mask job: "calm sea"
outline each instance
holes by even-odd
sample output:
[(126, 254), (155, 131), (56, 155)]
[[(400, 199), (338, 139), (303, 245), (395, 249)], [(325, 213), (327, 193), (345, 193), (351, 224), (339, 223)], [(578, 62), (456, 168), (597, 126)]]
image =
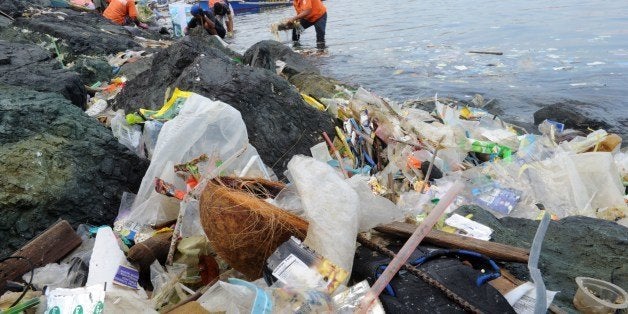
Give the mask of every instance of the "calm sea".
[[(544, 1), (537, 0), (515, 1), (478, 0), (474, 1), (394, 0), (381, 1), (361, 0), (326, 0), (328, 11), (327, 37), (328, 53), (324, 56), (310, 58), (320, 67), (323, 74), (360, 85), (378, 94), (397, 100), (433, 97), (437, 92), (440, 97), (468, 98), (479, 92), (486, 99), (496, 99), (499, 104), (495, 109), (508, 118), (523, 122), (532, 122), (532, 112), (543, 106), (554, 102), (576, 100), (598, 105), (597, 114), (625, 131), (628, 126), (628, 3), (624, 1), (574, 1), (570, 0)], [(291, 6), (260, 13), (236, 16), (236, 36), (232, 43), (233, 48), (242, 52), (259, 40), (272, 39), (270, 24), (295, 14)], [(303, 34), (301, 41), (304, 46), (315, 47), (315, 33), (312, 27)], [(472, 54), (468, 51), (502, 51), (503, 55)], [(281, 34), (280, 40), (290, 43), (289, 34)]]

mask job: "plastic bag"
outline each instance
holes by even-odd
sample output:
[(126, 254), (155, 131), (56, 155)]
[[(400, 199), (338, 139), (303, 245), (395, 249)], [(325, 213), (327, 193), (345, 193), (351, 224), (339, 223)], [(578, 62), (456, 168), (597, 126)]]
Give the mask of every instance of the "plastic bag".
[(141, 148), (141, 138), (142, 134), (141, 130), (141, 126), (137, 125), (128, 125), (125, 118), (123, 110), (118, 110), (115, 115), (111, 121), (111, 127), (114, 137), (116, 137), (120, 143), (139, 156), (143, 157), (143, 152)]
[(357, 175), (345, 180), (349, 185), (357, 194), (359, 198), (359, 207), (360, 212), (359, 217), (359, 231), (367, 231), (372, 228), (380, 225), (403, 219), (404, 215), (402, 210), (389, 200), (383, 197), (376, 195), (374, 195), (369, 186), (368, 182), (370, 178), (366, 176)]
[[(136, 222), (153, 225), (176, 219), (179, 211), (178, 201), (172, 199), (159, 194), (154, 191), (154, 178), (158, 177), (172, 183), (180, 189), (184, 189), (185, 184), (184, 180), (174, 174), (173, 166), (204, 154), (217, 157), (216, 163), (220, 163), (233, 156), (245, 150), (242, 157), (243, 161), (234, 162), (220, 174), (232, 174), (235, 169), (242, 169), (253, 155), (257, 155), (255, 149), (248, 144), (248, 138), (245, 125), (239, 112), (232, 107), (222, 102), (214, 101), (193, 93), (185, 102), (178, 116), (164, 124), (160, 133), (150, 165), (143, 179), (133, 206), (133, 216)], [(207, 175), (210, 169), (200, 169), (201, 176)]]
[(288, 165), (291, 177), (300, 194), (303, 206), (309, 225), (305, 245), (327, 258), (335, 264), (351, 273), (356, 244), (355, 239), (357, 235), (359, 224), (359, 198), (357, 194), (339, 175), (333, 168), (326, 164), (309, 157), (298, 155), (292, 158)]
[(224, 312), (228, 314), (251, 313), (256, 292), (246, 287), (229, 283), (223, 281), (219, 281), (206, 291), (198, 300), (202, 307), (213, 313), (220, 312)]
[[(65, 285), (65, 278), (70, 268), (70, 264), (64, 264), (51, 263), (41, 267), (37, 268), (33, 270), (33, 276), (32, 285), (38, 290), (42, 290), (46, 285), (49, 289), (62, 288), (70, 288)], [(30, 278), (30, 272), (23, 275), (23, 278), (27, 283)]]
[(167, 266), (167, 270), (162, 267), (157, 260), (150, 265), (150, 280), (154, 288), (151, 301), (155, 309), (159, 309), (168, 302), (175, 291), (175, 287), (179, 284), (179, 281), (186, 271), (186, 266), (182, 264), (174, 264), (171, 266)]
[(142, 140), (146, 153), (146, 157), (151, 160), (152, 158), (159, 134), (163, 126), (163, 122), (150, 120), (144, 123), (144, 129), (142, 135)]

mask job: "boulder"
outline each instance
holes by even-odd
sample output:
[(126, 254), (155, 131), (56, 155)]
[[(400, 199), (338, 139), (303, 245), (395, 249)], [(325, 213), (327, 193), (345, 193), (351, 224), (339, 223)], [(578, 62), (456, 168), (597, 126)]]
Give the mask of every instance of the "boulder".
[[(577, 289), (575, 278), (579, 276), (590, 277), (612, 282), (621, 287), (628, 287), (628, 256), (625, 251), (628, 243), (628, 229), (616, 223), (600, 219), (578, 216), (572, 216), (555, 221), (551, 221), (544, 240), (540, 256), (539, 266), (547, 289), (554, 291), (560, 291), (554, 299), (554, 303), (569, 312), (575, 311), (572, 301)], [(540, 221), (506, 217), (498, 220), (490, 213), (477, 206), (464, 206), (455, 211), (461, 215), (473, 214), (473, 220), (488, 226), (494, 230), (492, 239), (497, 242), (529, 249)], [(527, 265), (518, 263), (507, 263), (506, 267), (518, 278), (524, 280), (530, 280)]]
[(276, 67), (276, 61), (279, 60), (286, 63), (282, 73), (289, 78), (296, 74), (305, 72), (318, 74), (321, 72), (306, 59), (302, 56), (295, 52), (289, 47), (277, 41), (269, 40), (265, 40), (257, 43), (252, 46), (245, 52), (243, 62), (248, 65), (267, 69), (275, 71)]
[(127, 83), (124, 89), (117, 98), (114, 105), (116, 109), (121, 108), (128, 112), (136, 110), (141, 107), (154, 109), (162, 106), (165, 92), (168, 87), (191, 91), (212, 99), (223, 101), (240, 111), (247, 127), (250, 143), (255, 147), (266, 164), (272, 167), (278, 176), (282, 175), (290, 158), (296, 154), (310, 154), (309, 148), (322, 140), (321, 135), (322, 131), (333, 132), (333, 122), (329, 116), (310, 107), (304, 102), (295, 88), (284, 79), (271, 71), (247, 66), (234, 61), (220, 50), (212, 47), (205, 38), (185, 38), (176, 44), (158, 53), (155, 57), (150, 71), (145, 71)]
[(35, 33), (28, 36), (31, 41), (35, 41), (36, 34), (43, 34), (51, 36), (53, 38), (42, 37), (38, 39), (47, 42), (56, 41), (57, 47), (61, 52), (67, 62), (72, 62), (78, 55), (104, 55), (113, 54), (130, 49), (135, 51), (144, 49), (135, 41), (133, 32), (140, 32), (136, 35), (148, 38), (159, 38), (158, 34), (153, 32), (120, 26), (112, 23), (100, 15), (92, 12), (78, 12), (67, 9), (59, 9), (46, 14), (18, 18), (14, 21), (13, 25), (19, 28), (28, 30)]
[(46, 7), (50, 5), (50, 0), (31, 0), (27, 1), (21, 0), (0, 0), (0, 11), (1, 11), (15, 18), (21, 15), (23, 11), (29, 7)]
[(603, 129), (607, 130), (612, 129), (614, 123), (609, 123), (606, 119), (612, 119), (612, 115), (610, 114), (604, 117), (600, 117), (600, 111), (604, 111), (604, 109), (596, 105), (574, 101), (569, 101), (567, 102), (555, 103), (540, 109), (534, 113), (534, 124), (538, 125), (547, 119), (556, 121), (565, 124), (565, 128), (573, 129), (589, 133), (589, 129), (597, 130), (598, 129)]
[(59, 93), (69, 100), (76, 106), (83, 108), (86, 102), (86, 91), (82, 81), (77, 73), (62, 68), (61, 64), (51, 56), (49, 52), (39, 46), (31, 44), (16, 43), (0, 40), (0, 84), (4, 84), (14, 86), (23, 86), (38, 91)]
[(65, 219), (75, 226), (81, 222), (96, 225), (111, 224), (116, 216), (122, 194), (126, 191), (136, 191), (147, 168), (148, 162), (139, 158), (119, 143), (108, 130), (95, 119), (89, 117), (59, 94), (39, 92), (0, 84), (0, 202), (0, 253), (1, 257), (8, 255), (59, 219)]

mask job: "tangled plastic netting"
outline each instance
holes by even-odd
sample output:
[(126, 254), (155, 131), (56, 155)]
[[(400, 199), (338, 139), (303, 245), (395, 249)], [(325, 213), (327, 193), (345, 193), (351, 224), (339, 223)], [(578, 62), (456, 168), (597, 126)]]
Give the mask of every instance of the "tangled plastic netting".
[(201, 223), (206, 234), (217, 254), (231, 266), (253, 280), (261, 277), (265, 260), (274, 252), (277, 247), (293, 236), (303, 240), (307, 234), (308, 222), (294, 215), (268, 203), (257, 197), (255, 192), (250, 192), (251, 186), (261, 192), (262, 185), (249, 183), (241, 185), (244, 189), (240, 190), (223, 185), (219, 179), (208, 183), (201, 196), (200, 209)]

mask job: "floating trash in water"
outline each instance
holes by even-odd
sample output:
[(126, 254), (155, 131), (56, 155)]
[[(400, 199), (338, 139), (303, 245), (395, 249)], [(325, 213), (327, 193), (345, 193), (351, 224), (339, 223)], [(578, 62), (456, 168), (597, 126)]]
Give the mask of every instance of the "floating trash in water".
[(587, 63), (587, 66), (594, 66), (607, 64), (605, 62), (597, 61), (593, 62)]
[(583, 83), (573, 83), (569, 84), (570, 86), (577, 87), (582, 86), (586, 86), (589, 84), (585, 82), (581, 82)]
[(553, 70), (557, 71), (564, 70), (571, 70), (575, 68), (572, 66), (561, 66), (559, 67), (553, 67)]
[(458, 66), (454, 66), (454, 68), (460, 71), (463, 71), (469, 69), (466, 66), (462, 65)]

